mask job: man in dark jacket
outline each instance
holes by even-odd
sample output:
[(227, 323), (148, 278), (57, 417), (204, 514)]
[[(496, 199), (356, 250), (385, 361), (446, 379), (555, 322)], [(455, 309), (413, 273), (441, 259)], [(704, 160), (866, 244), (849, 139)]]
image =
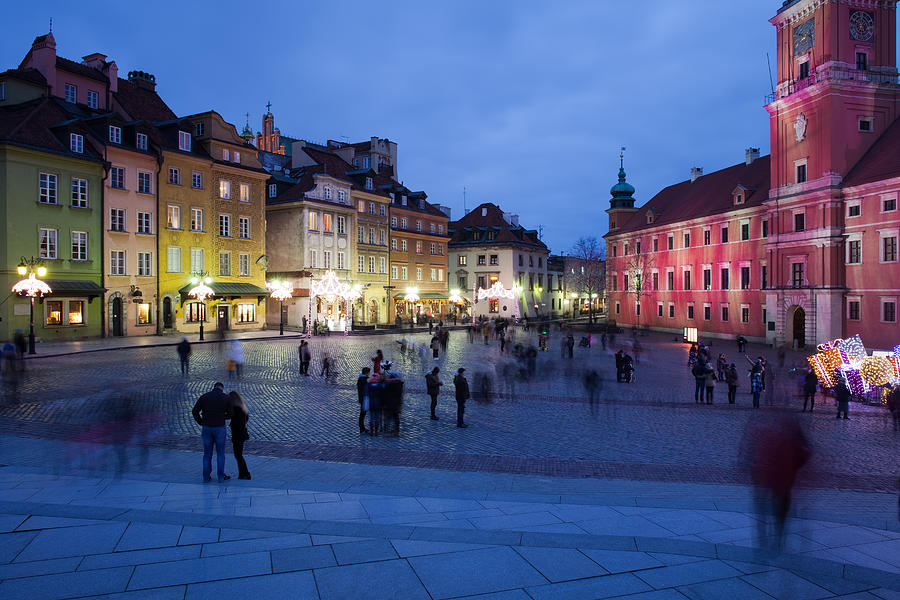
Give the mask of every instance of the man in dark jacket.
[(802, 412), (806, 412), (807, 404), (808, 402), (810, 406), (810, 412), (813, 412), (818, 381), (813, 369), (808, 369), (803, 381), (804, 403)]
[(224, 393), (224, 383), (217, 382), (212, 390), (199, 398), (193, 407), (192, 414), (195, 420), (201, 427), (201, 437), (204, 451), (203, 458), (203, 482), (211, 481), (212, 461), (212, 452), (215, 445), (217, 456), (217, 476), (220, 483), (231, 478), (225, 472), (225, 462), (226, 420), (231, 419), (231, 399)]
[(843, 413), (843, 418), (848, 419), (849, 402), (851, 395), (851, 391), (843, 381), (840, 381), (834, 389), (835, 396), (837, 407), (837, 413), (836, 418), (841, 418), (841, 413)]
[(695, 378), (695, 403), (699, 404), (703, 403), (704, 399), (706, 385), (707, 373), (713, 369), (707, 367), (707, 363), (699, 359), (692, 369), (692, 373)]
[(367, 410), (364, 403), (367, 395), (368, 387), (368, 380), (370, 371), (370, 367), (363, 367), (357, 381), (358, 402), (360, 406), (359, 419), (359, 433), (363, 434), (368, 432), (365, 426), (365, 419), (367, 412)]
[(458, 408), (457, 413), (457, 427), (462, 428), (469, 427), (464, 421), (464, 414), (465, 402), (470, 396), (469, 388), (467, 380), (464, 375), (465, 369), (460, 367), (456, 376), (454, 377), (455, 395)]
[(182, 341), (177, 346), (177, 352), (179, 356), (182, 375), (187, 375), (189, 371), (189, 358), (191, 351), (191, 345), (185, 336)]
[(438, 367), (434, 367), (430, 373), (426, 374), (425, 379), (426, 379), (427, 393), (431, 399), (431, 403), (430, 407), (431, 411), (431, 420), (439, 420), (436, 415), (437, 399), (440, 389), (443, 384), (439, 379), (438, 374), (440, 370)]

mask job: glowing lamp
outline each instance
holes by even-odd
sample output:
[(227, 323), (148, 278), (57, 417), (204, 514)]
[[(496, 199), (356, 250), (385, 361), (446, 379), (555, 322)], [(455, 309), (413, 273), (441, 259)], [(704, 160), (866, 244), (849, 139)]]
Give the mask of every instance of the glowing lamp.
[(877, 387), (889, 383), (892, 379), (894, 375), (894, 367), (886, 357), (878, 356), (872, 356), (864, 358), (859, 367), (860, 374), (864, 382), (869, 385)]
[(420, 300), (418, 293), (418, 288), (414, 287), (410, 287), (406, 289), (406, 295), (404, 296), (404, 300), (410, 302), (416, 302)]
[(32, 298), (37, 297), (42, 297), (51, 293), (52, 291), (49, 285), (45, 282), (37, 279), (32, 271), (27, 279), (20, 280), (12, 288), (13, 293)]
[(685, 342), (692, 343), (696, 343), (698, 340), (698, 329), (695, 327), (684, 327), (683, 334)]
[(37, 276), (42, 277), (46, 276), (47, 272), (47, 268), (43, 266), (39, 266), (37, 269)]
[(292, 285), (288, 282), (287, 282), (277, 280), (267, 283), (266, 287), (270, 290), (270, 297), (278, 301), (282, 301), (287, 300), (292, 297), (293, 291)]
[(23, 276), (27, 274), (27, 267), (25, 264), (21, 264), (17, 266), (17, 273), (18, 275)]
[(459, 304), (465, 302), (461, 295), (461, 290), (457, 289), (451, 290), (448, 298), (448, 302)]

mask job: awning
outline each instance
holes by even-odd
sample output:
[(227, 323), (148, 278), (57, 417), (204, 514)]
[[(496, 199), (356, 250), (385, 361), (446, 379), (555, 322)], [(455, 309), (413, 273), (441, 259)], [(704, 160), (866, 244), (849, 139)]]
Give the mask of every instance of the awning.
[[(253, 297), (261, 298), (269, 296), (269, 291), (265, 289), (250, 283), (238, 282), (228, 282), (214, 281), (207, 285), (213, 290), (215, 298), (226, 299), (234, 299), (244, 297)], [(188, 298), (188, 292), (197, 284), (189, 283), (178, 290), (183, 300)]]
[[(420, 300), (447, 300), (448, 296), (443, 294), (437, 293), (418, 293)], [(401, 293), (393, 296), (395, 300), (403, 300), (407, 294)]]
[(49, 285), (52, 291), (50, 296), (84, 296), (92, 298), (102, 296), (107, 290), (95, 282), (88, 280), (72, 280), (48, 279), (44, 281)]

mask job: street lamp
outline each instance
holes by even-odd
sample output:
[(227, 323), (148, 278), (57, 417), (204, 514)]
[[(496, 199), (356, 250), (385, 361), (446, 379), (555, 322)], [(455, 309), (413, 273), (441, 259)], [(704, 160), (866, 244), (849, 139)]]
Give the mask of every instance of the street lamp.
[[(209, 277), (202, 273), (200, 277), (192, 277), (191, 282), (196, 285), (188, 291), (188, 296), (197, 300), (202, 303), (213, 297), (215, 293), (208, 285), (213, 280)], [(204, 309), (200, 319), (199, 338), (200, 342), (204, 340), (204, 322), (206, 318), (206, 306), (204, 303), (203, 307)]]
[(283, 307), (284, 301), (292, 297), (293, 289), (292, 285), (289, 282), (276, 280), (267, 284), (267, 286), (270, 290), (270, 296), (274, 299), (280, 301), (280, 320), (279, 335), (284, 335), (284, 314)]
[(50, 286), (36, 278), (46, 276), (47, 270), (42, 264), (42, 260), (32, 257), (26, 260), (23, 256), (17, 268), (18, 275), (23, 276), (27, 274), (28, 278), (18, 281), (13, 287), (11, 292), (30, 298), (30, 327), (28, 340), (29, 344), (28, 354), (36, 354), (34, 328), (34, 300), (36, 296), (42, 297), (51, 293)]

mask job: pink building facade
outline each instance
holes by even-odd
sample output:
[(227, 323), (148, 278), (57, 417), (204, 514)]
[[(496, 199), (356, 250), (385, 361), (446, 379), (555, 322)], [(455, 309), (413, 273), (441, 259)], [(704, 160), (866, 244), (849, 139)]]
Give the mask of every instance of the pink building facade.
[(634, 206), (633, 190), (620, 170), (620, 183), (612, 188), (607, 239), (609, 316), (619, 323), (675, 331), (696, 326), (702, 336), (732, 338), (739, 335), (759, 341), (803, 347), (859, 333), (868, 347), (888, 349), (900, 343), (897, 309), (900, 296), (900, 266), (897, 247), (900, 218), (897, 207), (900, 184), (900, 99), (896, 63), (896, 3), (876, 0), (788, 0), (771, 20), (777, 31), (777, 87), (766, 108), (770, 116), (771, 156), (760, 157), (755, 149), (747, 149), (743, 163), (705, 175), (695, 169), (690, 180), (667, 187), (639, 209)]

